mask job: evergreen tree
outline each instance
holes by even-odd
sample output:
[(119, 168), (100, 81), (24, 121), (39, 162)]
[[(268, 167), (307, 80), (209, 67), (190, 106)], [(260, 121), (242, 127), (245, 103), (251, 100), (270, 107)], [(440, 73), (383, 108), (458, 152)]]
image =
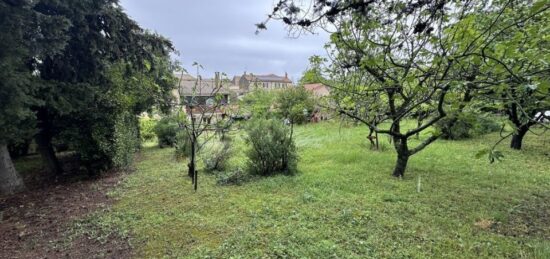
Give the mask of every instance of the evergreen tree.
[(65, 44), (66, 38), (62, 36), (68, 25), (67, 20), (34, 10), (32, 4), (26, 1), (0, 1), (0, 61), (0, 118), (0, 193), (13, 193), (24, 188), (23, 181), (16, 171), (11, 160), (7, 147), (8, 143), (16, 143), (33, 135), (35, 115), (30, 107), (40, 105), (40, 100), (34, 97), (40, 82), (34, 74), (35, 70), (34, 64), (40, 61), (40, 57), (47, 54), (56, 54)]

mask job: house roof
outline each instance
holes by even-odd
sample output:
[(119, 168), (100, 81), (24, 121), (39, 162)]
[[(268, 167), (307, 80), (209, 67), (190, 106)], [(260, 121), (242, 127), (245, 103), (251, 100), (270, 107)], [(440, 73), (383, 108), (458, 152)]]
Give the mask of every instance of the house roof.
[(270, 74), (268, 75), (258, 75), (255, 77), (259, 80), (257, 81), (268, 82), (279, 82), (292, 83), (291, 80), (286, 77), (280, 76), (278, 76), (274, 74)]
[(273, 74), (264, 75), (244, 74), (243, 77), (247, 79), (249, 81), (268, 82), (277, 82), (288, 83), (292, 83), (292, 82), (288, 77), (284, 76), (280, 76)]
[(326, 96), (330, 94), (330, 92), (329, 88), (325, 85), (321, 83), (316, 83), (312, 84), (305, 84), (304, 87), (307, 90), (313, 92), (313, 94), (317, 95), (318, 96)]
[(174, 76), (179, 80), (181, 79), (182, 80), (196, 80), (196, 78), (184, 72), (174, 72)]
[(226, 84), (222, 84), (222, 87), (218, 89), (216, 88), (214, 79), (204, 79), (200, 80), (182, 80), (179, 85), (180, 93), (185, 96), (192, 96), (190, 95), (199, 96), (211, 96), (215, 94), (229, 94), (229, 86)]

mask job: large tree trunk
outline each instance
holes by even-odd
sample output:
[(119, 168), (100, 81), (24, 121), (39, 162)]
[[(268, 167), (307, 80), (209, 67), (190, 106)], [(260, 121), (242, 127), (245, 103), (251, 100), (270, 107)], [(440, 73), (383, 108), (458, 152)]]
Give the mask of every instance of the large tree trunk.
[(50, 121), (48, 117), (47, 111), (40, 109), (37, 114), (39, 131), (36, 137), (37, 148), (45, 164), (48, 171), (49, 172), (55, 175), (60, 175), (62, 172), (62, 168), (55, 154), (53, 146), (51, 142), (52, 140), (51, 125)]
[(513, 134), (511, 143), (511, 147), (512, 149), (521, 150), (522, 148), (522, 144), (524, 137), (528, 131), (528, 127), (520, 127), (517, 132)]
[(24, 184), (21, 178), (15, 168), (12, 161), (6, 144), (0, 144), (0, 194), (6, 195), (7, 194), (12, 194), (24, 190)]
[(62, 169), (58, 159), (57, 158), (53, 146), (51, 142), (51, 137), (46, 134), (39, 132), (36, 137), (37, 148), (45, 164), (48, 171), (49, 172), (56, 175), (60, 175), (62, 173)]
[(393, 174), (394, 177), (403, 177), (405, 172), (410, 155), (407, 144), (407, 139), (405, 138), (399, 138), (395, 137), (394, 140), (394, 145), (397, 152), (397, 159)]

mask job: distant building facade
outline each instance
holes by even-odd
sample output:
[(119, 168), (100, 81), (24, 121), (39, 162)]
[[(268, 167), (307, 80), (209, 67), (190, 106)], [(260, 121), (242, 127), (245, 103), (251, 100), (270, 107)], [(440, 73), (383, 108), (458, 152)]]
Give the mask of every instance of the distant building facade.
[(174, 93), (177, 103), (181, 104), (183, 100), (187, 105), (193, 100), (196, 105), (206, 105), (214, 99), (213, 92), (218, 96), (223, 96), (222, 104), (229, 104), (232, 100), (236, 100), (255, 89), (264, 89), (268, 90), (281, 89), (293, 87), (293, 83), (288, 77), (286, 72), (284, 77), (273, 74), (263, 75), (256, 75), (246, 72), (240, 76), (235, 76), (230, 80), (224, 80), (220, 89), (215, 89), (216, 79), (198, 79), (186, 73), (178, 73), (174, 76), (178, 79), (179, 84)]
[(177, 103), (182, 104), (182, 100), (186, 106), (193, 105), (193, 106), (212, 105), (215, 101), (215, 97), (221, 98), (220, 102), (223, 106), (229, 104), (230, 88), (229, 84), (221, 84), (221, 87), (217, 87), (215, 79), (197, 79), (189, 75), (180, 75), (178, 81), (179, 85), (175, 91), (177, 91), (176, 95)]
[(225, 117), (229, 108), (231, 94), (228, 83), (223, 83), (218, 79), (198, 79), (186, 74), (182, 75), (175, 75), (178, 79), (178, 86), (174, 91), (175, 98), (178, 105), (182, 105), (189, 116), (203, 120), (207, 123), (211, 123), (212, 121), (217, 119), (217, 116)]
[(279, 89), (286, 88), (294, 86), (293, 85), (292, 81), (288, 78), (288, 74), (286, 72), (284, 76), (279, 76), (274, 74), (262, 75), (255, 75), (251, 73), (249, 74), (245, 73), (241, 76), (237, 76), (233, 78), (234, 84), (239, 86), (239, 89), (246, 92), (251, 91), (257, 88), (270, 90), (273, 89)]

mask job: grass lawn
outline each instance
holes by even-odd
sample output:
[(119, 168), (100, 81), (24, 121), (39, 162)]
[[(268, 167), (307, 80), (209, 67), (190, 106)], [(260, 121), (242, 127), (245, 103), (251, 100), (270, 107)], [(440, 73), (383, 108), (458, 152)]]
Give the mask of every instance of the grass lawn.
[[(498, 139), (498, 134), (465, 141), (438, 141), (411, 159), (404, 179), (400, 180), (390, 177), (396, 155), (384, 136), (380, 139), (387, 149), (383, 151), (369, 151), (366, 137), (367, 129), (360, 127), (341, 127), (335, 123), (320, 123), (296, 128), (296, 141), (301, 159), (299, 163), (299, 173), (293, 176), (276, 176), (254, 180), (238, 186), (221, 186), (216, 184), (217, 176), (200, 172), (198, 193), (193, 192), (190, 181), (186, 176), (186, 163), (175, 161), (172, 149), (160, 149), (152, 145), (145, 147), (133, 173), (127, 177), (121, 187), (109, 194), (118, 200), (110, 210), (99, 212), (85, 220), (91, 224), (79, 224), (88, 227), (82, 231), (97, 231), (98, 238), (110, 232), (131, 236), (132, 244), (140, 257), (243, 257), (247, 258), (270, 257), (349, 258), (380, 257), (403, 258), (486, 258), (493, 257), (532, 258), (550, 258), (550, 139), (533, 135), (526, 136), (525, 151), (512, 151), (504, 144), (501, 148), (506, 156), (503, 162), (490, 164), (484, 159), (475, 159), (473, 155)], [(235, 166), (244, 164), (242, 139), (235, 137), (238, 153), (231, 163)], [(416, 191), (420, 181), (420, 192)]]

